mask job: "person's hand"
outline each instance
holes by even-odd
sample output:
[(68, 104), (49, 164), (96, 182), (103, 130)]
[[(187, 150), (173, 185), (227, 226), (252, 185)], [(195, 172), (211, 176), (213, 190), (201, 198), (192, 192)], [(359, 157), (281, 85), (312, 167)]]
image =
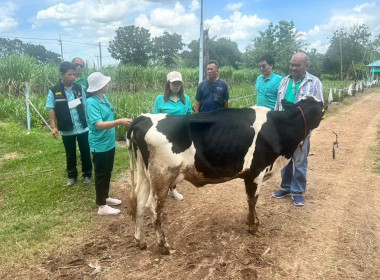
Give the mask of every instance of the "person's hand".
[(51, 132), (52, 136), (56, 139), (58, 139), (58, 129), (56, 128), (52, 128)]
[(130, 125), (132, 121), (133, 120), (126, 118), (122, 118), (120, 119), (119, 120), (120, 124), (127, 127), (130, 126)]

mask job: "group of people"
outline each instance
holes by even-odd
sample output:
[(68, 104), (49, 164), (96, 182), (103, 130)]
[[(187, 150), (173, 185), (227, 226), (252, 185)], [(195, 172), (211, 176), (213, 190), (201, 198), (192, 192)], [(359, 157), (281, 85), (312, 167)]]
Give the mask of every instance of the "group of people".
[[(108, 99), (106, 95), (111, 78), (106, 76), (99, 72), (95, 72), (87, 77), (83, 74), (85, 64), (82, 58), (76, 57), (70, 62), (63, 62), (60, 66), (61, 81), (49, 90), (46, 105), (50, 115), (52, 137), (57, 139), (60, 132), (66, 153), (66, 168), (68, 179), (67, 186), (71, 187), (78, 182), (77, 157), (77, 142), (79, 148), (82, 167), (83, 185), (89, 185), (92, 181), (93, 165), (94, 171), (96, 198), (96, 203), (99, 207), (98, 215), (115, 215), (120, 213), (119, 209), (111, 207), (119, 205), (123, 202), (118, 199), (109, 197), (110, 183), (114, 161), (116, 142), (115, 126), (122, 126), (128, 127), (133, 120), (126, 118), (115, 119), (114, 108)], [(291, 74), (283, 78), (273, 72), (275, 61), (272, 56), (266, 55), (260, 58), (258, 65), (262, 74), (256, 79), (257, 106), (263, 106), (273, 110), (282, 110), (281, 103), (282, 98), (294, 103), (299, 101), (302, 96), (309, 95), (315, 96), (318, 100), (323, 100), (323, 92), (320, 80), (307, 72), (308, 64), (308, 57), (303, 53), (297, 53), (291, 58), (289, 70)], [(296, 150), (290, 162), (281, 172), (282, 177), (281, 188), (272, 195), (276, 198), (292, 197), (295, 205), (300, 206), (305, 204), (304, 194), (306, 190), (307, 166), (307, 158), (309, 151), (310, 134), (304, 139), (303, 147)], [(229, 92), (227, 83), (219, 77), (219, 65), (217, 61), (211, 59), (207, 65), (207, 79), (199, 84), (196, 92), (194, 113), (209, 112), (223, 108), (228, 108)], [(168, 72), (163, 94), (158, 95), (154, 102), (153, 113), (163, 113), (175, 115), (185, 115), (193, 113), (190, 97), (184, 93), (184, 85), (182, 76), (179, 71)], [(178, 200), (184, 199), (175, 186), (169, 190), (168, 195)]]
[[(285, 99), (290, 102), (297, 103), (302, 97), (307, 95), (316, 97), (319, 100), (323, 101), (323, 90), (321, 81), (316, 77), (307, 72), (309, 63), (307, 55), (303, 53), (297, 53), (291, 57), (289, 69), (291, 73), (283, 78), (273, 72), (275, 61), (273, 57), (269, 55), (262, 56), (259, 60), (259, 67), (262, 74), (258, 77), (255, 85), (257, 93), (257, 105), (266, 107), (272, 110), (283, 110), (280, 100)], [(305, 203), (304, 193), (306, 192), (308, 157), (310, 146), (310, 133), (294, 153), (290, 162), (281, 172), (282, 179), (280, 189), (273, 194), (273, 198), (282, 198), (291, 196), (296, 206), (303, 206)]]

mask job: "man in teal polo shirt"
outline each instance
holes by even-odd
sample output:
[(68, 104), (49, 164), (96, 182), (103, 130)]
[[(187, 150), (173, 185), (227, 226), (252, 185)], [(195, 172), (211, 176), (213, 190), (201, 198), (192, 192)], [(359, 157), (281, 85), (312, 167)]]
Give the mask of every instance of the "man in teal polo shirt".
[(262, 74), (257, 78), (255, 86), (257, 93), (257, 106), (263, 106), (273, 110), (275, 106), (280, 82), (281, 82), (282, 78), (280, 75), (273, 73), (273, 69), (275, 62), (274, 58), (270, 55), (263, 55), (259, 60), (259, 69)]
[(87, 92), (88, 86), (89, 86), (88, 83), (87, 76), (83, 75), (85, 64), (82, 58), (78, 57), (75, 57), (72, 61), (75, 67), (74, 82), (76, 84), (81, 85), (84, 91)]

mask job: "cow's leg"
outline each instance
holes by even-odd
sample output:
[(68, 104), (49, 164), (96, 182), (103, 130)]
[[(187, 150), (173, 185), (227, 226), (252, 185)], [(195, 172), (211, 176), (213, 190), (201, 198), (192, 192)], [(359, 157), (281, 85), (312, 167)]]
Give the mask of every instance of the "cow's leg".
[(170, 182), (161, 177), (160, 178), (152, 179), (153, 195), (153, 199), (150, 200), (150, 205), (152, 213), (152, 220), (154, 227), (157, 239), (159, 250), (161, 254), (165, 255), (170, 254), (170, 248), (167, 242), (164, 232), (162, 228), (162, 217), (163, 213), (164, 203), (166, 199), (169, 187)]
[(137, 182), (135, 192), (137, 200), (136, 210), (135, 231), (135, 239), (137, 246), (141, 249), (146, 249), (147, 245), (146, 244), (143, 224), (144, 220), (144, 215), (147, 201), (149, 196), (151, 192), (151, 188), (150, 183), (146, 175), (142, 158), (140, 153), (137, 158), (137, 173), (138, 171)]
[(257, 184), (254, 182), (252, 178), (244, 178), (245, 185), (246, 189), (248, 204), (249, 210), (247, 218), (247, 222), (248, 226), (249, 226), (248, 231), (253, 234), (257, 232), (259, 223), (259, 221), (257, 217), (256, 209), (255, 208), (259, 193)]

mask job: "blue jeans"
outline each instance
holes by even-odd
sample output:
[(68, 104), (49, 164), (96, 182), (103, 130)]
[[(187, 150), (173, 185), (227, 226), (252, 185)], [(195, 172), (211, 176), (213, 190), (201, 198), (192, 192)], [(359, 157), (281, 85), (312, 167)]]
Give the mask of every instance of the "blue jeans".
[(286, 167), (281, 170), (282, 181), (281, 184), (281, 189), (285, 191), (291, 192), (291, 194), (302, 194), (306, 192), (307, 172), (308, 162), (307, 158), (309, 153), (310, 145), (310, 133), (306, 138), (303, 145), (302, 150), (298, 147), (297, 148), (292, 157), (292, 158)]

